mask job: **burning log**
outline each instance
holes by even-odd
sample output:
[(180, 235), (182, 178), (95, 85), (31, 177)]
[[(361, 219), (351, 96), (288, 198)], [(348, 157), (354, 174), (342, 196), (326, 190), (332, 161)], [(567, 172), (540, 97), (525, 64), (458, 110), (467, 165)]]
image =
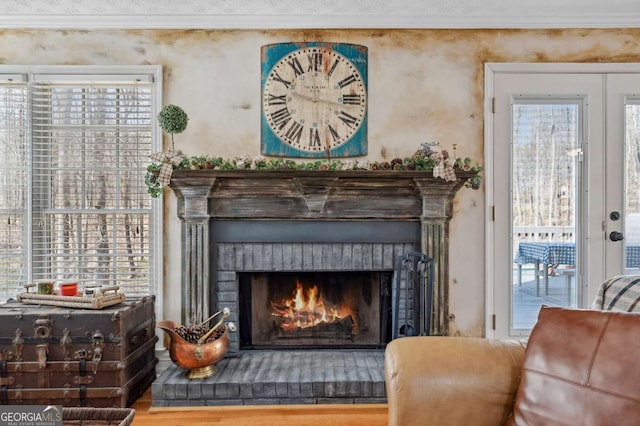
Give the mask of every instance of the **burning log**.
[(286, 317), (275, 317), (273, 321), (273, 327), (279, 339), (298, 339), (302, 338), (325, 339), (353, 339), (357, 332), (357, 327), (351, 315), (345, 317), (331, 322), (322, 322), (310, 327), (301, 327), (290, 323), (291, 319)]
[(306, 288), (298, 281), (296, 287), (291, 296), (279, 302), (271, 301), (271, 315), (273, 319), (273, 336), (279, 339), (351, 339), (358, 334), (357, 314), (349, 307), (345, 305), (337, 305), (326, 301), (316, 285)]

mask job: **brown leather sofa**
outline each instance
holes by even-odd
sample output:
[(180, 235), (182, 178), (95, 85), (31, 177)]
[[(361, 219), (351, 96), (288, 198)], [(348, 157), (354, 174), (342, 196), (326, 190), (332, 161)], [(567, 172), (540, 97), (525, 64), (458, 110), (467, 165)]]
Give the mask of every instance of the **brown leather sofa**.
[(520, 342), (492, 339), (456, 337), (407, 337), (394, 340), (387, 347), (385, 355), (385, 370), (390, 426), (415, 426), (419, 425), (452, 426), (542, 425), (605, 426), (640, 425), (640, 314), (589, 310), (577, 310), (543, 307), (525, 348)]

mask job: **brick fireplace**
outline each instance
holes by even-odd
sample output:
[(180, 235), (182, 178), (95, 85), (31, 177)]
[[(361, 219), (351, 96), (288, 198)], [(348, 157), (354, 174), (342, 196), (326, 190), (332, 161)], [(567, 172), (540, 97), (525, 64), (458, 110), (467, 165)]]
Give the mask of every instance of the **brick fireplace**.
[[(431, 177), (430, 172), (404, 171), (236, 171), (193, 170), (173, 172), (171, 185), (178, 199), (178, 214), (182, 221), (182, 323), (197, 323), (223, 307), (229, 307), (240, 330), (231, 336), (229, 357), (220, 363), (230, 369), (262, 359), (287, 359), (287, 366), (275, 367), (278, 378), (264, 372), (265, 383), (232, 381), (222, 372), (205, 383), (186, 382), (186, 389), (198, 388), (188, 393), (169, 379), (180, 381), (178, 372), (172, 371), (157, 380), (153, 389), (154, 405), (188, 405), (256, 403), (384, 402), (382, 351), (391, 334), (391, 283), (397, 257), (413, 252), (421, 252), (434, 259), (433, 307), (430, 334), (446, 335), (448, 328), (448, 223), (451, 217), (453, 197), (472, 173), (458, 173), (459, 179), (453, 183)], [(310, 328), (301, 327), (301, 321), (326, 315), (308, 309), (290, 314), (295, 320), (275, 315), (269, 310), (286, 311), (291, 296), (335, 311), (330, 320)], [(306, 357), (321, 357), (319, 372), (303, 379), (289, 376)], [(336, 376), (327, 379), (328, 369)]]

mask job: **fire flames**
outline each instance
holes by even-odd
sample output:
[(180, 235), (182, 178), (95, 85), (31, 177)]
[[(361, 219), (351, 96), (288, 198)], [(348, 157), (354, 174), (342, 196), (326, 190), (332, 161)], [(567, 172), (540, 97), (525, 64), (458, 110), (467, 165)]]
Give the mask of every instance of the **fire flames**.
[(304, 328), (315, 327), (324, 324), (330, 324), (339, 322), (353, 314), (348, 307), (336, 307), (338, 306), (326, 307), (331, 304), (326, 302), (321, 294), (320, 294), (316, 285), (311, 286), (305, 290), (304, 286), (297, 281), (295, 290), (291, 298), (285, 299), (279, 304), (272, 302), (272, 316), (279, 317), (279, 327), (284, 331), (291, 331)]

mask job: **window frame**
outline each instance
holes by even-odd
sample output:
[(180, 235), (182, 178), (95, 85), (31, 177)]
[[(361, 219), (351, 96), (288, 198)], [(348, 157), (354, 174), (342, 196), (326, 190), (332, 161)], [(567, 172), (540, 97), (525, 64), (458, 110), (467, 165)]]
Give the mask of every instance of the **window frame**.
[[(31, 96), (31, 84), (36, 84), (39, 78), (43, 76), (72, 80), (79, 77), (85, 78), (80, 82), (85, 83), (91, 82), (86, 77), (95, 76), (104, 76), (128, 78), (143, 77), (152, 83), (151, 104), (150, 108), (152, 120), (156, 117), (162, 105), (163, 74), (161, 65), (32, 65), (0, 65), (0, 78), (9, 75), (17, 75), (26, 76), (27, 92), (27, 110), (31, 111), (33, 103)], [(149, 260), (149, 294), (155, 296), (156, 300), (155, 309), (157, 318), (162, 320), (163, 290), (163, 217), (162, 198), (150, 198), (151, 206), (148, 241), (152, 248)], [(163, 144), (162, 133), (155, 119), (151, 127), (151, 152), (161, 151)], [(30, 157), (30, 152), (33, 147), (32, 116), (28, 111), (27, 126), (28, 139), (27, 148)], [(34, 175), (30, 161), (26, 166), (30, 169), (27, 174), (28, 188), (27, 204), (31, 203), (31, 180)], [(31, 255), (27, 257), (27, 266), (28, 271), (27, 280), (31, 280), (31, 272), (33, 268), (31, 261)], [(31, 254), (33, 241), (28, 238), (24, 238), (27, 244), (26, 251)], [(26, 225), (27, 232), (31, 233), (31, 217)]]

